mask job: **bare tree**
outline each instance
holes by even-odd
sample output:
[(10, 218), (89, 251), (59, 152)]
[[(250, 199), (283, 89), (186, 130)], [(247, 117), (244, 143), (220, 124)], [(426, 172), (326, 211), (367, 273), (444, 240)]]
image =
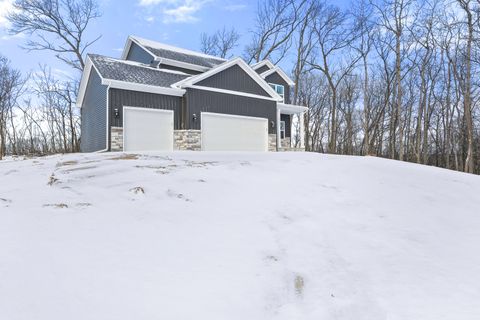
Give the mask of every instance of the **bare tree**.
[(224, 26), (221, 30), (216, 31), (214, 34), (210, 35), (203, 33), (201, 35), (201, 51), (204, 53), (216, 56), (223, 58), (228, 58), (232, 56), (231, 51), (238, 46), (240, 36), (234, 28), (228, 29)]
[[(23, 93), (23, 89), (25, 84), (25, 79), (22, 78), (20, 71), (12, 68), (8, 59), (1, 55), (0, 56), (0, 161), (6, 153), (6, 139), (9, 133), (9, 131), (7, 127), (9, 123), (12, 123), (13, 111), (12, 111), (16, 104), (19, 96)], [(13, 148), (15, 149), (16, 139), (13, 139)]]
[(473, 129), (471, 92), (472, 90), (471, 76), (472, 68), (472, 46), (474, 34), (474, 15), (475, 13), (470, 0), (456, 0), (466, 16), (465, 23), (467, 28), (466, 45), (464, 56), (465, 62), (465, 79), (463, 87), (463, 95), (464, 117), (466, 125), (467, 145), (467, 153), (464, 168), (465, 172), (472, 173), (474, 169), (473, 148)]
[(256, 22), (256, 26), (253, 32), (253, 37), (251, 42), (246, 49), (245, 58), (249, 63), (256, 62), (269, 58), (273, 60), (275, 64), (283, 59), (292, 45), (292, 35), (301, 21), (300, 16), (301, 11), (306, 4), (308, 0), (267, 0), (265, 1), (259, 1)]
[(7, 18), (11, 23), (10, 33), (15, 34), (25, 33), (36, 38), (29, 37), (26, 43), (25, 48), (29, 50), (46, 50), (53, 51), (56, 57), (74, 68), (80, 70), (84, 69), (84, 55), (86, 50), (102, 36), (99, 36), (91, 41), (84, 39), (86, 29), (93, 19), (100, 17), (97, 3), (93, 0), (17, 0), (14, 4), (14, 10), (8, 14)]
[[(318, 47), (318, 57), (309, 62), (312, 68), (321, 71), (327, 79), (329, 86), (331, 100), (330, 101), (330, 110), (331, 114), (330, 119), (330, 135), (328, 152), (332, 153), (336, 153), (337, 134), (337, 88), (344, 78), (351, 73), (361, 56), (352, 57), (349, 55), (348, 48), (353, 41), (355, 35), (347, 28), (348, 16), (337, 7), (324, 5), (319, 13), (315, 22), (314, 30)], [(337, 63), (332, 63), (335, 58)]]
[(358, 41), (354, 43), (353, 48), (358, 51), (362, 61), (363, 67), (363, 101), (364, 123), (363, 128), (364, 132), (363, 147), (363, 154), (367, 156), (370, 152), (370, 119), (371, 115), (370, 108), (369, 83), (369, 73), (368, 58), (373, 45), (374, 24), (372, 20), (373, 10), (366, 0), (360, 0), (353, 9), (354, 21), (354, 29), (358, 34)]
[(392, 132), (390, 152), (393, 158), (395, 154), (395, 139), (397, 136), (396, 132), (398, 127), (398, 149), (399, 159), (403, 161), (404, 155), (404, 137), (403, 139), (404, 128), (402, 106), (403, 93), (402, 88), (402, 61), (403, 63), (402, 54), (402, 43), (404, 40), (404, 31), (405, 25), (409, 16), (409, 9), (412, 4), (412, 0), (383, 0), (379, 3), (373, 2), (370, 3), (378, 10), (376, 10), (380, 17), (380, 28), (393, 34), (395, 39), (394, 51), (395, 55), (395, 106), (396, 110), (393, 118), (392, 119)]

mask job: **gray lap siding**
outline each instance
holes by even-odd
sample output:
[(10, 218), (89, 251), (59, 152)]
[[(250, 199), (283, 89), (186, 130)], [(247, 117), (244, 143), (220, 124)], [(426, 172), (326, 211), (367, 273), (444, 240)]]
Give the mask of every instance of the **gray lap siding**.
[(126, 58), (126, 60), (134, 61), (146, 64), (150, 64), (154, 59), (154, 57), (149, 53), (135, 43), (132, 42), (130, 49)]
[(107, 128), (107, 117), (105, 108), (107, 103), (107, 86), (101, 84), (101, 79), (97, 72), (92, 68), (89, 78), (84, 99), (82, 104), (81, 113), (81, 137), (80, 148), (82, 152), (93, 152), (103, 150), (107, 148), (106, 142)]
[[(222, 93), (196, 89), (188, 88), (185, 95), (186, 111), (187, 116), (185, 120), (186, 122), (186, 128), (190, 129), (201, 130), (201, 112), (207, 112), (265, 118), (269, 119), (269, 133), (273, 134), (277, 131), (271, 124), (276, 122), (276, 102), (269, 100)], [(192, 119), (194, 114), (197, 116), (195, 121)]]

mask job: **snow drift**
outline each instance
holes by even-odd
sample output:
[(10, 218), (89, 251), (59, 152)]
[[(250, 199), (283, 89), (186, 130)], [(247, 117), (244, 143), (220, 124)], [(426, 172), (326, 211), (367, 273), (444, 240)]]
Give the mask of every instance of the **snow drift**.
[(301, 153), (180, 153), (131, 155), (119, 153), (70, 155), (21, 160), (11, 159), (0, 162), (0, 319), (16, 320), (159, 319), (290, 319), (433, 319), (480, 319), (480, 177), (425, 166), (368, 157), (348, 157)]

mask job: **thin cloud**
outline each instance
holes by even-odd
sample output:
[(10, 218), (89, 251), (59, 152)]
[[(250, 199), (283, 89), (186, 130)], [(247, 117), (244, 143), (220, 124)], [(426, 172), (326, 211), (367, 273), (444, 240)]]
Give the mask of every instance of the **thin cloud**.
[[(163, 17), (162, 21), (165, 23), (193, 23), (199, 20), (197, 14), (203, 7), (207, 3), (212, 0), (143, 0), (139, 0), (139, 5), (146, 8), (150, 10), (154, 8), (159, 5), (162, 5), (162, 9), (161, 13)], [(153, 16), (150, 16), (145, 19), (149, 22), (153, 22), (153, 20), (148, 20)]]
[(0, 28), (7, 28), (11, 25), (10, 24), (7, 18), (6, 19), (7, 14), (13, 10), (13, 4), (14, 0), (0, 0)]
[(240, 11), (246, 9), (247, 5), (245, 4), (230, 4), (232, 5), (227, 5), (223, 8), (227, 11), (233, 12)]

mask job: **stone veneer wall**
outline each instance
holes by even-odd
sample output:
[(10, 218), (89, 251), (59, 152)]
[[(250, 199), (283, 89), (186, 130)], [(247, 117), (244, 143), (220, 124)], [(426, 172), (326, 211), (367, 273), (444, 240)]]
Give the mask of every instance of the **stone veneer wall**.
[(201, 151), (201, 130), (174, 130), (174, 150), (186, 150)]
[(289, 137), (285, 137), (285, 138), (281, 140), (281, 147), (284, 148), (291, 148), (291, 138)]
[(110, 150), (113, 151), (123, 151), (123, 128), (121, 127), (112, 127), (111, 130), (111, 146)]
[(277, 147), (276, 146), (276, 134), (269, 134), (268, 137), (268, 151), (276, 151)]
[[(201, 130), (174, 130), (174, 150), (186, 150), (201, 151)], [(123, 151), (123, 127), (112, 127), (111, 132), (111, 151)], [(276, 134), (268, 134), (268, 151), (276, 151)], [(287, 139), (282, 140), (282, 147), (290, 147), (290, 138), (285, 138)]]

